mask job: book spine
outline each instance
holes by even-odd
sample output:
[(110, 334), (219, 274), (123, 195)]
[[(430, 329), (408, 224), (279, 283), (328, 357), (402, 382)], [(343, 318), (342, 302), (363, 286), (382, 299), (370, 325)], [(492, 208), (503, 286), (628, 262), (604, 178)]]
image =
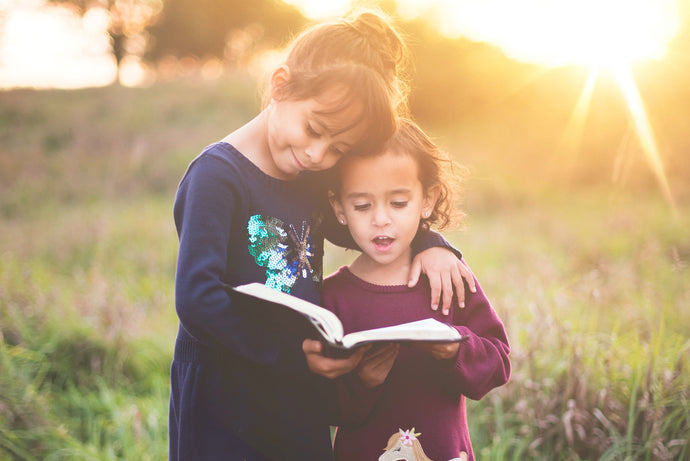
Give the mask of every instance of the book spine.
[(325, 341), (321, 340), (323, 346), (322, 350), (322, 354), (326, 357), (339, 359), (346, 358), (353, 354), (354, 349), (348, 349), (342, 346)]

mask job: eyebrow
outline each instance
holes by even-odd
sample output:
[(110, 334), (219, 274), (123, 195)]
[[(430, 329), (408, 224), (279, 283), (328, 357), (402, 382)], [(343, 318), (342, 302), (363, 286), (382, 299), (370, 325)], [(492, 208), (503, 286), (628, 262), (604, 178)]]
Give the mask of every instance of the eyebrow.
[(351, 192), (353, 193), (349, 193), (346, 197), (347, 199), (364, 198), (368, 198), (369, 194), (370, 196), (371, 194), (364, 192)]
[[(346, 197), (347, 199), (364, 198), (368, 198), (371, 194), (364, 192), (351, 192)], [(387, 193), (393, 195), (411, 193), (411, 189), (407, 188), (397, 188)]]

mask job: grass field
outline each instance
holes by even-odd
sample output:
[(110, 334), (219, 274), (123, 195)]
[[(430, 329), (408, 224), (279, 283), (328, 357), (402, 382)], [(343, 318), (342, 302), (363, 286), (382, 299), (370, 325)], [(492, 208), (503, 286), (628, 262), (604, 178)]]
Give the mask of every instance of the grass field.
[[(175, 187), (189, 161), (207, 144), (219, 138), (250, 117), (258, 103), (253, 86), (239, 77), (210, 84), (193, 81), (162, 84), (146, 89), (109, 88), (72, 91), (12, 91), (0, 93), (0, 403), (0, 460), (161, 460), (167, 457), (168, 370), (177, 323), (173, 302), (173, 283), (177, 241), (171, 216)], [(467, 157), (471, 172), (462, 205), (468, 215), (463, 228), (445, 233), (463, 253), (507, 326), (512, 347), (512, 381), (468, 408), (475, 452), (480, 460), (689, 460), (690, 454), (690, 199), (680, 196), (675, 214), (652, 184), (628, 189), (604, 182), (575, 185), (543, 181), (537, 186), (528, 171), (502, 170), (500, 157)], [(325, 263), (327, 273), (345, 262), (349, 256), (329, 246)], [(446, 138), (451, 147), (470, 145), (482, 153), (482, 138)]]

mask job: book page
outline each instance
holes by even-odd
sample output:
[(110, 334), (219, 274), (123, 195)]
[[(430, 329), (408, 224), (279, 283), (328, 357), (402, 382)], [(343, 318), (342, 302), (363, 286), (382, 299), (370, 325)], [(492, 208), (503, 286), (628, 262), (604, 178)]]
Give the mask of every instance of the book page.
[(423, 320), (397, 325), (375, 329), (356, 332), (345, 335), (342, 341), (343, 345), (349, 348), (355, 345), (372, 341), (457, 341), (461, 339), (461, 336), (456, 329), (446, 324), (431, 318)]
[(299, 313), (308, 318), (315, 327), (320, 331), (324, 338), (333, 343), (339, 343), (343, 336), (343, 328), (341, 322), (335, 314), (328, 310), (322, 307), (292, 295), (277, 290), (260, 283), (252, 283), (234, 287), (233, 290), (243, 293), (271, 302), (282, 305)]

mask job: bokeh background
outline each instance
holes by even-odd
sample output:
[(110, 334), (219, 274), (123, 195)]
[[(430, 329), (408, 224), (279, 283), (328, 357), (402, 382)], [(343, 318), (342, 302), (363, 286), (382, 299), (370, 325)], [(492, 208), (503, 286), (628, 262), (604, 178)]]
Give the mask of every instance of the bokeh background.
[[(177, 242), (171, 214), (176, 186), (188, 163), (205, 147), (253, 117), (258, 112), (266, 74), (280, 59), (280, 48), (305, 25), (345, 14), (351, 7), (377, 7), (391, 15), (409, 43), (410, 110), (415, 118), (451, 155), (463, 173), (458, 205), (467, 217), (444, 234), (462, 251), (504, 321), (512, 343), (512, 381), (469, 407), (471, 434), (478, 460), (673, 460), (690, 458), (690, 81), (690, 1), (686, 0), (406, 0), (374, 2), (279, 0), (1, 0), (0, 11), (0, 460), (166, 460), (168, 375), (176, 326), (173, 287)], [(327, 273), (348, 262), (353, 254), (328, 246), (325, 266)]]

